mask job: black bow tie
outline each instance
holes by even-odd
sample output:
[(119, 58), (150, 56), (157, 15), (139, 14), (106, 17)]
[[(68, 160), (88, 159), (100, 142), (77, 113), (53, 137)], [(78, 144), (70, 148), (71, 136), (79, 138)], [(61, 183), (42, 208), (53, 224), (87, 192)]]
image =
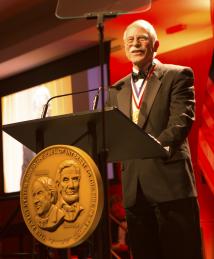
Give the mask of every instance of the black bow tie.
[(146, 78), (146, 74), (142, 71), (141, 71), (138, 73), (132, 72), (132, 78), (134, 82), (136, 82), (140, 79), (145, 79)]

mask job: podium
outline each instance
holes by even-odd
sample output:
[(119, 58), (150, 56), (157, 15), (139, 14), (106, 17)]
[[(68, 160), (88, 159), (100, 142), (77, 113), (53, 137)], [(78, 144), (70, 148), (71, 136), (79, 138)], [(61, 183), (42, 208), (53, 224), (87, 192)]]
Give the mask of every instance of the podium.
[[(62, 144), (77, 146), (85, 151), (93, 157), (100, 153), (102, 148), (102, 133), (101, 129), (102, 125), (102, 113), (99, 111), (91, 111), (51, 117), (26, 121), (5, 125), (3, 126), (3, 130), (8, 134), (36, 153), (42, 149), (51, 145)], [(111, 107), (105, 109), (106, 123), (106, 145), (108, 149), (107, 161), (113, 162), (139, 158), (140, 159), (160, 157), (166, 157), (167, 153), (162, 146), (140, 128), (132, 122), (121, 112), (117, 108)]]
[[(99, 168), (100, 156), (103, 152), (102, 141), (103, 141), (102, 130), (102, 111), (92, 111), (90, 112), (86, 112), (50, 117), (4, 125), (2, 130), (36, 153), (45, 148), (51, 145), (62, 144), (76, 146), (87, 152), (98, 164)], [(105, 108), (105, 124), (107, 155), (107, 161), (112, 162), (134, 159), (142, 159), (160, 157), (167, 157), (167, 153), (163, 147), (153, 138), (147, 134), (115, 107)], [(102, 225), (101, 230), (97, 232), (97, 241), (101, 242), (100, 252), (93, 258), (100, 259), (107, 259), (105, 250), (110, 248), (108, 233), (108, 223), (108, 203), (105, 202), (103, 215), (101, 219)], [(107, 186), (107, 177), (103, 175), (101, 169), (101, 174), (103, 179), (105, 200), (108, 199), (105, 186)]]

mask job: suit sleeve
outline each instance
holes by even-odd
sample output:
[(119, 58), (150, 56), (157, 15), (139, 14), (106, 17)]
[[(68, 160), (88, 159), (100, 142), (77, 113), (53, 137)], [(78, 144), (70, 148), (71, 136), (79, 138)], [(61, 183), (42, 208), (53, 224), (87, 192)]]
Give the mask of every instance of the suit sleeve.
[(192, 124), (195, 119), (195, 99), (194, 88), (193, 83), (194, 85), (194, 80), (193, 71), (188, 67), (176, 70), (174, 78), (172, 82), (170, 92), (169, 115), (167, 126), (160, 135), (157, 139), (160, 141), (163, 146), (169, 146), (172, 152), (176, 150), (184, 141), (188, 135), (191, 128)]

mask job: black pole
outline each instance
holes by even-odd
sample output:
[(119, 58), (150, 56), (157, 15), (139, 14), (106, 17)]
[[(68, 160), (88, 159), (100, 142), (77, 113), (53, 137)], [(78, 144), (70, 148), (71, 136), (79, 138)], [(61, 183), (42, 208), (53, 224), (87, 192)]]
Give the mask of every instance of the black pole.
[[(99, 51), (100, 71), (101, 87), (100, 85), (101, 93), (102, 117), (102, 149), (98, 156), (98, 165), (102, 175), (104, 192), (104, 207), (101, 219), (96, 230), (95, 231), (93, 239), (93, 259), (112, 259), (111, 252), (111, 242), (110, 227), (108, 190), (107, 164), (107, 158), (108, 154), (106, 146), (106, 129), (105, 106), (105, 98), (104, 75), (104, 62), (105, 58), (104, 45), (104, 18), (114, 18), (119, 14), (116, 12), (110, 12), (102, 12), (88, 13), (83, 16), (71, 17), (60, 17), (57, 15), (58, 18), (63, 19), (78, 19), (82, 18), (91, 19), (97, 19), (97, 27), (99, 34)], [(98, 90), (96, 103), (94, 105), (95, 109), (98, 102), (99, 94), (99, 90)]]
[(97, 250), (95, 258), (98, 259), (104, 259), (108, 258), (111, 259), (111, 241), (110, 228), (109, 209), (108, 188), (107, 165), (107, 156), (108, 154), (106, 146), (106, 129), (105, 106), (105, 97), (104, 74), (104, 55), (105, 57), (104, 48), (104, 23), (105, 13), (97, 13), (97, 27), (99, 34), (99, 58), (100, 64), (101, 96), (102, 118), (102, 149), (100, 154), (98, 154), (99, 166), (102, 175), (104, 192), (104, 206), (102, 216), (96, 233), (97, 245)]

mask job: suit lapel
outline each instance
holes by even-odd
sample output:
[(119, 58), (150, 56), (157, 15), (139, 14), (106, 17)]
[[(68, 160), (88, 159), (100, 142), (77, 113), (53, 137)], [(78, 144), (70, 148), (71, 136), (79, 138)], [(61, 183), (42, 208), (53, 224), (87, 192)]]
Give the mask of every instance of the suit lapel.
[[(154, 73), (152, 75), (149, 80), (148, 80), (143, 99), (144, 99), (141, 106), (140, 111), (138, 123), (139, 127), (143, 127), (147, 119), (151, 109), (156, 96), (161, 85), (161, 76), (162, 78), (164, 72), (163, 69), (162, 63), (156, 60), (156, 65)], [(123, 112), (127, 117), (131, 118), (131, 104), (132, 100), (131, 79), (131, 74), (130, 74), (123, 79), (124, 83), (124, 85), (117, 95), (117, 99), (118, 105), (119, 110)]]
[(162, 70), (161, 69), (161, 63), (158, 63), (155, 68), (155, 70), (154, 72), (148, 81), (147, 84), (144, 95), (142, 105), (141, 105), (138, 123), (139, 127), (143, 127), (147, 119), (151, 109), (156, 96), (161, 85), (161, 81), (160, 79), (163, 74)]
[(118, 106), (119, 110), (123, 112), (126, 116), (130, 118), (131, 114), (131, 87), (130, 83), (131, 77), (130, 75), (126, 77), (124, 81), (124, 85), (120, 91), (119, 92), (117, 96)]

